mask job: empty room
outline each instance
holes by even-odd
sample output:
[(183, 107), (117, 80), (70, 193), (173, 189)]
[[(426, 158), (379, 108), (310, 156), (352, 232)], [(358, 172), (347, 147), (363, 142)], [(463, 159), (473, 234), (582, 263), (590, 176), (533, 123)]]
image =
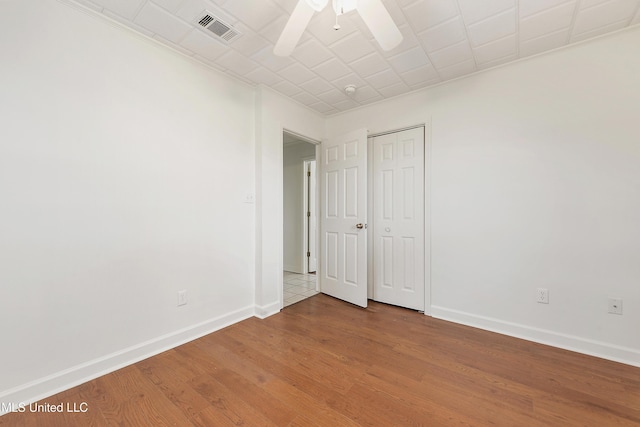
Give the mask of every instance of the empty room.
[(355, 426), (420, 425), (581, 426), (640, 425), (640, 0), (0, 0), (0, 426), (172, 425), (183, 426)]

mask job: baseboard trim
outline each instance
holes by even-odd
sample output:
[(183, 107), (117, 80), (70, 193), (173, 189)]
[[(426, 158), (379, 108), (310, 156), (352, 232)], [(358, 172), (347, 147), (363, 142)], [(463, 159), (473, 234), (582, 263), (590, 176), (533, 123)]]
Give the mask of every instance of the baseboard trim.
[(640, 367), (640, 351), (630, 348), (610, 344), (594, 340), (585, 339), (580, 337), (514, 323), (437, 306), (431, 306), (431, 316), (436, 318), (514, 337), (530, 341), (613, 361), (633, 366)]
[(263, 306), (257, 306), (256, 304), (254, 316), (258, 318), (264, 319), (272, 315), (279, 313), (281, 310), (281, 305), (279, 301), (274, 302)]
[[(8, 404), (33, 403), (96, 378), (199, 338), (238, 322), (254, 316), (255, 312), (255, 306), (250, 306), (153, 339), (125, 349), (64, 370), (20, 386), (0, 392), (0, 402), (4, 403), (5, 409)], [(8, 412), (0, 407), (0, 416)]]

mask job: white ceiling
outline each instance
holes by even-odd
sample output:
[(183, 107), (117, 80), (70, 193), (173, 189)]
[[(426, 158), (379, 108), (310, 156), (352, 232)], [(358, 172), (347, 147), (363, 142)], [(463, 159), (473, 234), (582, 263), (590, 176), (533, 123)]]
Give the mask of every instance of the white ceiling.
[[(99, 12), (206, 64), (251, 84), (264, 84), (323, 114), (328, 115), (425, 87), (491, 67), (597, 36), (640, 23), (640, 0), (382, 0), (405, 38), (400, 46), (387, 53), (381, 49), (355, 11), (340, 17), (341, 30), (334, 32), (335, 15), (330, 7), (315, 15), (290, 58), (273, 56), (272, 49), (298, 0), (72, 0)], [(205, 10), (210, 11), (243, 35), (228, 45), (217, 40), (208, 30), (199, 28), (193, 21)], [(354, 97), (347, 96), (343, 89), (348, 84), (355, 84), (359, 89)]]

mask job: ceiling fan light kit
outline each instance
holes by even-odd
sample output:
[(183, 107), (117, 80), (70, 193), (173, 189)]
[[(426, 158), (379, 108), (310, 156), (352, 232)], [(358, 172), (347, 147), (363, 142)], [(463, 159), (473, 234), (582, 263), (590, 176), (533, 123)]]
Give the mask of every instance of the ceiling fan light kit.
[[(388, 51), (399, 45), (402, 40), (402, 35), (381, 0), (332, 0), (332, 4), (336, 17), (354, 10), (358, 12), (366, 25), (383, 50)], [(321, 12), (326, 6), (329, 0), (299, 0), (282, 32), (274, 48), (274, 54), (281, 56), (288, 56), (292, 53), (315, 12)], [(337, 22), (333, 29), (339, 29)]]

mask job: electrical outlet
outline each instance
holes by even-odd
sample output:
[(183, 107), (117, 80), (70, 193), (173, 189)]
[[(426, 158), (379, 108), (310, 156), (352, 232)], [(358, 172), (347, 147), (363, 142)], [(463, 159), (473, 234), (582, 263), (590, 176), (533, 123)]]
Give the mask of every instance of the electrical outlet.
[(548, 304), (549, 302), (549, 298), (548, 289), (544, 288), (537, 288), (536, 295), (536, 301), (539, 303)]
[(609, 298), (608, 301), (608, 313), (622, 315), (622, 298)]
[(187, 291), (185, 290), (183, 290), (178, 292), (178, 306), (182, 306), (187, 304)]

